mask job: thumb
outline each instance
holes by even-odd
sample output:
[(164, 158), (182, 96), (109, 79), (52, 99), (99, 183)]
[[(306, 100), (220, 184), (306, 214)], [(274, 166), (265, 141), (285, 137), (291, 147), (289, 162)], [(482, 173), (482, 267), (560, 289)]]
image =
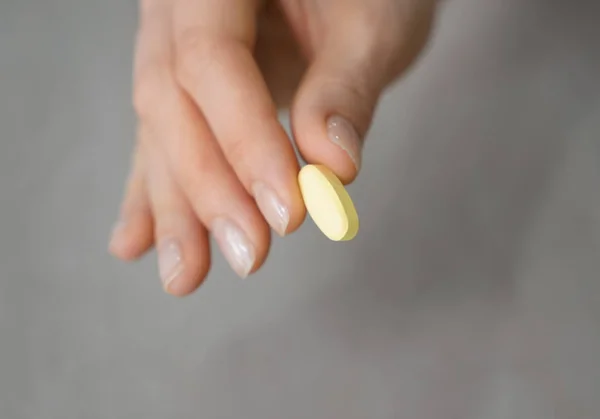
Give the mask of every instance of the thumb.
[(327, 165), (345, 184), (353, 181), (361, 167), (363, 141), (371, 124), (374, 112), (383, 89), (414, 60), (425, 43), (429, 29), (431, 19), (427, 19), (426, 29), (414, 24), (406, 25), (412, 20), (383, 13), (380, 19), (374, 18), (372, 8), (361, 8), (365, 11), (346, 9), (344, 15), (337, 14), (335, 29), (326, 34), (321, 46), (316, 48), (314, 58), (300, 86), (291, 109), (291, 118), (293, 134), (300, 153), (307, 162)]

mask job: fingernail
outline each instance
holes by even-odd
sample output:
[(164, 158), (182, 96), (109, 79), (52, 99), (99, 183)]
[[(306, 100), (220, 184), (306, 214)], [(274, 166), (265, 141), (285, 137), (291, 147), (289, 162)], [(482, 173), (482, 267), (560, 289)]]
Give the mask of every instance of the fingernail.
[(212, 225), (212, 232), (220, 248), (231, 267), (240, 277), (244, 278), (248, 276), (254, 266), (255, 260), (255, 252), (252, 244), (242, 230), (230, 220), (223, 218), (217, 218)]
[(158, 247), (158, 252), (159, 272), (164, 289), (168, 292), (169, 288), (173, 281), (177, 279), (180, 276), (184, 269), (181, 247), (177, 241), (173, 239), (168, 239), (166, 240), (162, 240)]
[(328, 135), (330, 140), (344, 150), (348, 155), (356, 167), (357, 171), (360, 169), (361, 163), (362, 141), (356, 130), (351, 123), (344, 118), (336, 115), (329, 118), (327, 125)]
[(289, 221), (289, 212), (287, 207), (283, 203), (277, 193), (262, 182), (255, 182), (252, 188), (253, 194), (260, 210), (271, 227), (281, 236), (285, 235)]

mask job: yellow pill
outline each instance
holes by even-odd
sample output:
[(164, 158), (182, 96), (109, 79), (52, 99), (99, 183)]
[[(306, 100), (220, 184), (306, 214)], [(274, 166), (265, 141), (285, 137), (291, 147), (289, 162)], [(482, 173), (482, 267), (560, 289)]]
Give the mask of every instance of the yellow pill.
[(359, 225), (358, 216), (353, 203), (349, 195), (341, 182), (327, 167), (320, 165), (307, 165), (301, 169), (298, 178), (301, 191), (307, 211), (319, 229), (330, 239), (336, 241), (347, 241), (353, 239), (357, 234)]

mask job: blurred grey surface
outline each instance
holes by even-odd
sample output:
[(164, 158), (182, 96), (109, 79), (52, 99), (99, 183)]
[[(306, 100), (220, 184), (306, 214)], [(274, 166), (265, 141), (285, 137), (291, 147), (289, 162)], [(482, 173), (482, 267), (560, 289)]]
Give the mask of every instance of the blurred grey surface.
[(352, 189), (361, 216), (362, 230), (356, 241), (342, 245), (327, 242), (310, 223), (290, 238), (276, 241), (268, 265), (251, 280), (239, 282), (218, 257), (208, 283), (191, 298), (180, 300), (164, 295), (156, 277), (153, 256), (131, 266), (112, 260), (105, 252), (107, 236), (118, 206), (134, 134), (134, 119), (129, 104), (131, 53), (137, 15), (134, 2), (111, 0), (4, 0), (0, 5), (0, 413), (2, 419), (79, 418), (212, 418), (533, 419), (591, 419), (600, 417), (600, 3), (591, 1), (515, 0), (455, 0), (445, 3), (434, 39), (425, 57), (384, 99), (368, 141), (364, 171)]

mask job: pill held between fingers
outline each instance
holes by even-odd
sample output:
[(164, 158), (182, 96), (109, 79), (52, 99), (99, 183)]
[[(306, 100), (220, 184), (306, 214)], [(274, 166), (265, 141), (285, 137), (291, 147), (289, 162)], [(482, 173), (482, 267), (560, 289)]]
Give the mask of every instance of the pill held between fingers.
[(348, 241), (354, 238), (358, 231), (359, 224), (357, 212), (349, 195), (342, 183), (332, 171), (323, 165), (307, 165), (301, 169), (298, 178), (301, 191), (307, 211), (319, 229), (330, 239), (336, 241)]

